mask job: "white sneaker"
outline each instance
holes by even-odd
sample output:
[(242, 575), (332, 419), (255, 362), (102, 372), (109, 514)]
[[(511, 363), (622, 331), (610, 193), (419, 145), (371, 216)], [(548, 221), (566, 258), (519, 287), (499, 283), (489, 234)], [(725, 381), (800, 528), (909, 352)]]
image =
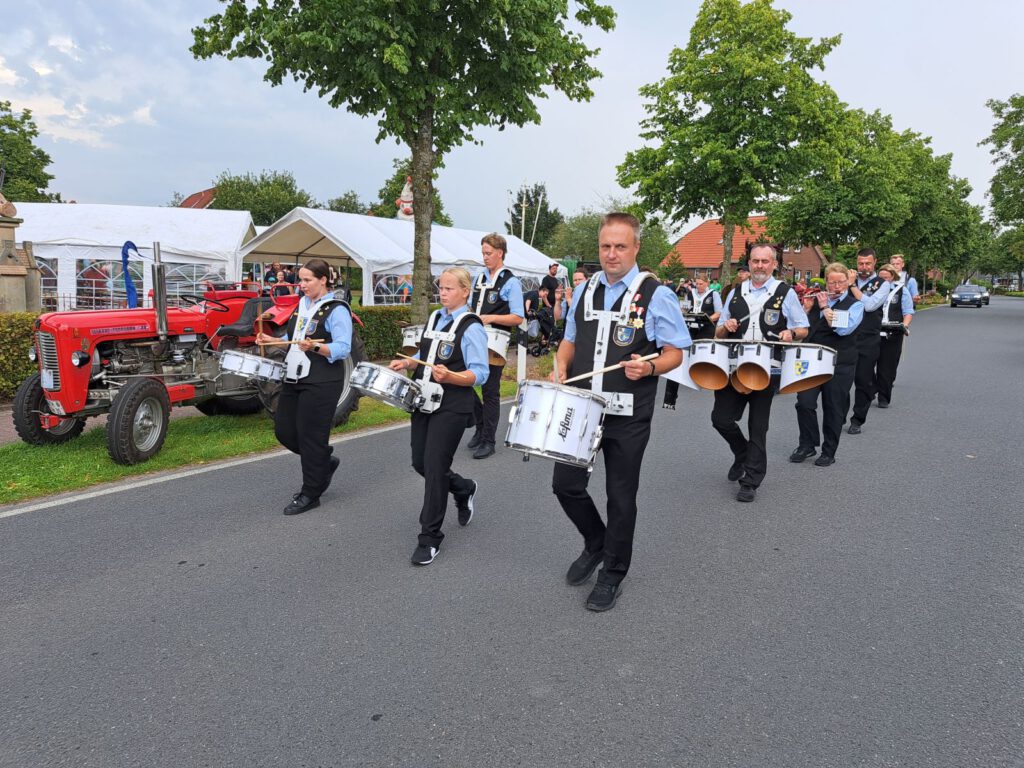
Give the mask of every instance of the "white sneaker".
[(462, 497), (456, 496), (455, 500), (458, 511), (458, 521), (461, 527), (468, 525), (472, 518), (474, 513), (474, 504), (475, 496), (478, 490), (478, 485), (474, 480), (473, 485), (473, 489), (467, 497)]

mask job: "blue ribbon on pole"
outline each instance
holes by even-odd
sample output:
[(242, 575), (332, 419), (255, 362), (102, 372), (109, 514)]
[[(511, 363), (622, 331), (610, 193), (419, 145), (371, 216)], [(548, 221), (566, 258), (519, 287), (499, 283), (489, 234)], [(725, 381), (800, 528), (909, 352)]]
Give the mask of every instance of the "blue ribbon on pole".
[(128, 308), (137, 308), (138, 304), (137, 290), (131, 277), (129, 266), (128, 252), (133, 249), (140, 258), (142, 257), (133, 241), (125, 241), (121, 250), (121, 254)]

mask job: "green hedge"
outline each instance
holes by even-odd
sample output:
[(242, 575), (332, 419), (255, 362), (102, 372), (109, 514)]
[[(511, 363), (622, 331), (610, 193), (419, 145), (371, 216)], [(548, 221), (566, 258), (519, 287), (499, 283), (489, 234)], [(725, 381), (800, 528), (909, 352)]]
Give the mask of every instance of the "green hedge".
[(36, 365), (29, 360), (28, 353), (32, 343), (33, 323), (38, 315), (28, 312), (23, 313), (0, 313), (0, 400), (10, 400), (22, 381), (36, 371)]
[(409, 324), (410, 320), (410, 308), (406, 306), (375, 306), (358, 308), (354, 310), (364, 325), (357, 330), (365, 345), (367, 358), (371, 360), (393, 359), (396, 353), (401, 347), (401, 323)]

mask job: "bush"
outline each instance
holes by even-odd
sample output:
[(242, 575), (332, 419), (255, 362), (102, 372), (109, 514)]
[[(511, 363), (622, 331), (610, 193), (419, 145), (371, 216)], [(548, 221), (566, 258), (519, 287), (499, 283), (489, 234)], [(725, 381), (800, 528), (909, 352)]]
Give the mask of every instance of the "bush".
[(29, 360), (28, 352), (32, 344), (33, 324), (37, 316), (35, 313), (0, 313), (0, 399), (7, 400), (11, 399), (21, 382), (36, 371), (36, 365)]
[(410, 308), (406, 306), (376, 306), (357, 308), (355, 312), (364, 325), (357, 330), (365, 345), (367, 358), (371, 360), (393, 359), (396, 353), (401, 347), (401, 323), (409, 324), (410, 320)]

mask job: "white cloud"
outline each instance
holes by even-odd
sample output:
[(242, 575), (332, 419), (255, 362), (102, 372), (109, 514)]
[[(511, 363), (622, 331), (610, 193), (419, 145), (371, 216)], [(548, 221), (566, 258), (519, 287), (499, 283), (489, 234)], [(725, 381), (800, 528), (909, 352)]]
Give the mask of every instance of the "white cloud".
[(66, 35), (51, 35), (48, 40), (48, 45), (76, 61), (80, 60), (78, 53), (78, 47), (70, 36)]
[(131, 114), (132, 121), (141, 125), (152, 126), (156, 126), (156, 120), (151, 116), (152, 103), (149, 103), (133, 111)]
[(3, 57), (0, 55), (0, 85), (8, 85), (13, 86), (19, 83), (20, 79), (14, 71), (13, 69), (8, 68)]
[(46, 77), (54, 73), (56, 70), (45, 62), (40, 60), (35, 60), (30, 63), (29, 67), (41, 77)]

